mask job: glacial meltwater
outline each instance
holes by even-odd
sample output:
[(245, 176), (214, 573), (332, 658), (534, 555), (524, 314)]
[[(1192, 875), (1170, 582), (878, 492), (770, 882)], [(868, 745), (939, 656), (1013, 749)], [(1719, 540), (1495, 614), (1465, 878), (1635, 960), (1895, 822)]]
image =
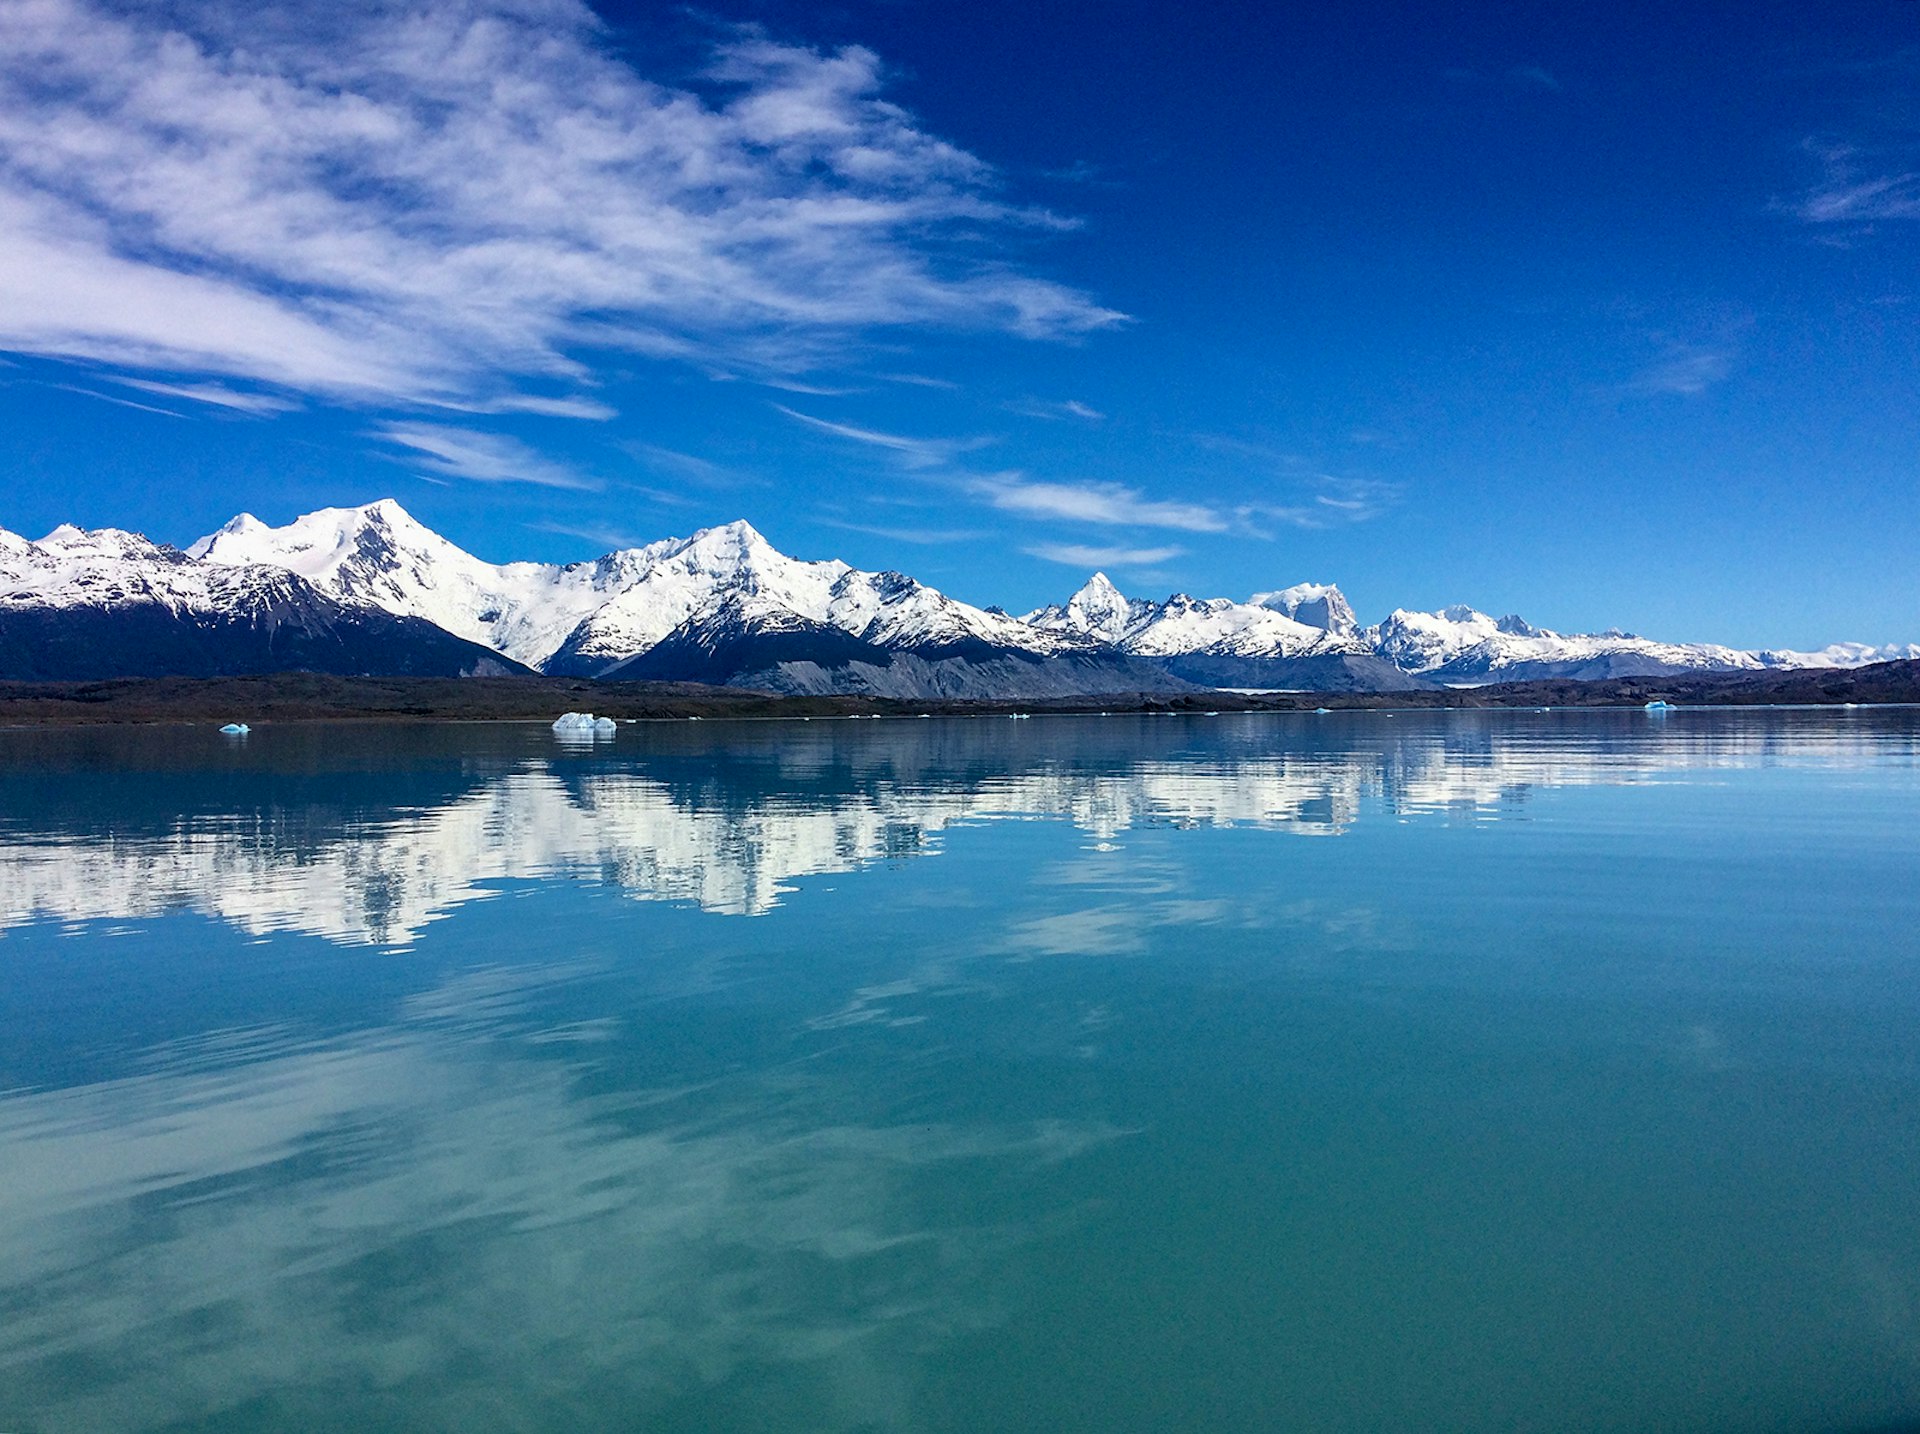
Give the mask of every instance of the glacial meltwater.
[(0, 734), (0, 1430), (23, 1434), (147, 1431), (819, 1431), (1876, 1430), (1920, 1417), (1920, 712), (1832, 710), (1070, 717), (634, 724), (568, 742), (541, 724), (100, 729)]

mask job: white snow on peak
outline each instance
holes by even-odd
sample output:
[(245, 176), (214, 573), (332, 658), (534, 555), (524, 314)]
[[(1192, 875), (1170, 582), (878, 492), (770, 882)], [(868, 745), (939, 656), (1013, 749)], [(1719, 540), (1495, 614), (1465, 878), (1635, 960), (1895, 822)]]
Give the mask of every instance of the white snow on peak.
[(612, 554), (595, 562), (560, 565), (525, 562), (492, 564), (472, 555), (413, 519), (396, 501), (385, 499), (358, 507), (320, 509), (276, 529), (244, 514), (188, 550), (214, 564), (266, 564), (292, 570), (336, 598), (371, 604), (398, 615), (415, 616), (530, 665), (537, 665), (561, 646), (580, 623), (645, 570), (652, 552), (666, 545)]
[(1121, 641), (1141, 613), (1102, 572), (1096, 572), (1069, 600), (1065, 609), (1069, 627), (1088, 636), (1115, 643)]
[(1430, 613), (1398, 609), (1362, 635), (1377, 653), (1409, 673), (1436, 674), (1447, 680), (1494, 681), (1548, 664), (1589, 667), (1590, 674), (1644, 672), (1666, 669), (1750, 670), (1791, 664), (1768, 661), (1764, 655), (1713, 644), (1659, 642), (1616, 630), (1595, 634), (1563, 634), (1533, 625), (1514, 615), (1497, 619), (1463, 604)]
[(1251, 605), (1271, 609), (1305, 625), (1342, 636), (1351, 635), (1359, 629), (1357, 619), (1345, 596), (1337, 586), (1330, 584), (1302, 583), (1276, 592), (1256, 593), (1249, 601)]
[(178, 611), (230, 613), (284, 585), (286, 578), (272, 569), (212, 567), (136, 533), (110, 528), (88, 530), (62, 523), (36, 542), (12, 533), (0, 533), (0, 608), (113, 608), (156, 603)]
[(1251, 603), (1243, 604), (1222, 598), (1198, 599), (1179, 593), (1162, 602), (1126, 598), (1103, 574), (1097, 573), (1065, 604), (1029, 613), (1024, 621), (1039, 627), (1114, 644), (1132, 656), (1163, 657), (1200, 653), (1249, 657), (1285, 657), (1361, 650), (1343, 635), (1299, 621), (1286, 612)]
[(273, 564), (299, 573), (333, 596), (424, 619), (534, 667), (564, 653), (570, 664), (614, 663), (644, 652), (696, 616), (790, 627), (802, 622), (833, 626), (883, 645), (944, 644), (976, 639), (1045, 653), (1077, 645), (1065, 638), (1032, 630), (1015, 619), (970, 607), (902, 575), (863, 573), (835, 560), (812, 562), (787, 557), (744, 519), (573, 564), (487, 563), (430, 531), (390, 499), (358, 507), (321, 509), (276, 529), (244, 514), (194, 545), (192, 552), (215, 564)]
[(718, 623), (791, 628), (803, 624), (834, 627), (879, 646), (947, 646), (972, 640), (1048, 654), (1082, 645), (1065, 637), (1040, 631), (1006, 615), (971, 607), (901, 574), (864, 572), (838, 560), (806, 561), (784, 556), (747, 523), (736, 522), (662, 545), (645, 572), (580, 624), (567, 646), (570, 659), (614, 662), (649, 649), (690, 619), (709, 618)]
[(1892, 661), (1920, 659), (1920, 643), (1895, 643), (1876, 645), (1854, 642), (1834, 643), (1816, 651), (1799, 651), (1788, 649), (1765, 649), (1757, 653), (1763, 664), (1770, 667), (1800, 668), (1809, 667), (1833, 667), (1848, 668)]
[(970, 606), (898, 572), (864, 572), (837, 560), (805, 561), (778, 552), (749, 522), (737, 521), (572, 564), (485, 562), (425, 527), (390, 498), (359, 506), (320, 509), (276, 528), (245, 512), (182, 551), (122, 530), (61, 525), (36, 542), (0, 529), (0, 606), (103, 606), (147, 602), (212, 612), (275, 596), (292, 572), (341, 601), (419, 618), (536, 668), (564, 655), (572, 670), (597, 671), (644, 652), (689, 621), (786, 629), (826, 625), (887, 648), (947, 648), (979, 643), (1041, 655), (1115, 649), (1148, 659), (1198, 654), (1255, 658), (1374, 653), (1410, 673), (1462, 684), (1536, 675), (1605, 676), (1673, 670), (1743, 670), (1803, 666), (1847, 667), (1920, 656), (1920, 644), (1840, 643), (1812, 652), (1659, 642), (1625, 633), (1564, 634), (1462, 605), (1427, 613), (1398, 609), (1381, 622), (1361, 630), (1344, 595), (1332, 584), (1302, 583), (1240, 602), (1175, 594), (1162, 603), (1128, 597), (1098, 572), (1064, 603), (1018, 617)]

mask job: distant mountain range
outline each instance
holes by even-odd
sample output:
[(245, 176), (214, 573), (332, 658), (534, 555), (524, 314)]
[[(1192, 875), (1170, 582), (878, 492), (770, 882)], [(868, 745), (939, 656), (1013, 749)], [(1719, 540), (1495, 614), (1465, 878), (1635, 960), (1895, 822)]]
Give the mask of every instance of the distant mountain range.
[(182, 551), (123, 531), (61, 527), (34, 543), (0, 529), (0, 678), (54, 679), (281, 671), (452, 676), (533, 671), (614, 679), (684, 680), (791, 693), (854, 692), (913, 698), (1009, 698), (1190, 690), (1195, 687), (1391, 690), (1547, 677), (1576, 679), (1829, 666), (1920, 656), (1920, 647), (1843, 644), (1812, 653), (1659, 642), (1620, 632), (1567, 636), (1459, 606), (1431, 614), (1399, 610), (1364, 628), (1337, 587), (1307, 583), (1240, 601), (1172, 596), (1162, 603), (1127, 597), (1098, 573), (1067, 601), (1019, 617), (962, 603), (906, 575), (786, 557), (743, 521), (573, 564), (488, 563), (465, 552), (386, 500), (356, 508), (322, 509), (277, 529), (244, 514)]

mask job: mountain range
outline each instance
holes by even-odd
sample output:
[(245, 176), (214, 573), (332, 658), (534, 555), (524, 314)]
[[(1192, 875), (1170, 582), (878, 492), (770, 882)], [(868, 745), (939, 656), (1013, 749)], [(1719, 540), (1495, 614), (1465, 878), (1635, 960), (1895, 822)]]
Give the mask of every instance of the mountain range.
[(1628, 633), (1562, 634), (1459, 606), (1431, 613), (1400, 610), (1364, 627), (1337, 586), (1305, 583), (1238, 601), (1176, 594), (1161, 602), (1129, 597), (1097, 573), (1065, 602), (1020, 615), (965, 604), (904, 574), (786, 557), (743, 520), (572, 564), (486, 563), (420, 524), (390, 499), (359, 507), (322, 509), (275, 528), (245, 513), (182, 551), (121, 530), (61, 527), (34, 542), (0, 529), (0, 678), (62, 679), (305, 670), (332, 673), (466, 675), (535, 671), (609, 679), (687, 680), (789, 693), (856, 692), (895, 697), (1008, 698), (1191, 690), (1196, 687), (1392, 690), (1550, 677), (1578, 679), (1857, 664), (1920, 655), (1920, 645), (1839, 644), (1814, 653), (1654, 641)]

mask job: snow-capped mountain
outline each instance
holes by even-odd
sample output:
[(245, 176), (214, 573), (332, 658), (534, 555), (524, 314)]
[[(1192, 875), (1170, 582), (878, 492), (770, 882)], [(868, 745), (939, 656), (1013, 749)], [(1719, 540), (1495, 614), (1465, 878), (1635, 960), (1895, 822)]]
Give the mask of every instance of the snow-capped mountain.
[(1564, 634), (1534, 626), (1516, 615), (1495, 618), (1469, 607), (1457, 606), (1430, 613), (1398, 610), (1360, 634), (1373, 650), (1403, 671), (1450, 686), (1547, 678), (1587, 680), (1711, 671), (1744, 671), (1804, 667), (1845, 667), (1920, 655), (1920, 645), (1877, 648), (1862, 644), (1838, 644), (1816, 653), (1781, 649), (1748, 651), (1715, 644), (1663, 642), (1616, 630), (1593, 634)]
[(188, 547), (187, 554), (215, 567), (265, 565), (294, 572), (337, 600), (371, 605), (396, 615), (419, 618), (531, 667), (539, 667), (591, 616), (646, 575), (654, 563), (674, 548), (673, 540), (569, 565), (518, 562), (498, 565), (480, 560), (416, 521), (396, 501), (383, 500), (360, 507), (321, 509), (276, 529), (245, 513)]
[(570, 564), (490, 563), (466, 552), (385, 500), (358, 507), (321, 509), (276, 528), (244, 513), (183, 551), (120, 530), (61, 527), (36, 543), (0, 529), (0, 676), (49, 678), (303, 670), (380, 673), (539, 670), (565, 675), (706, 682), (802, 693), (857, 692), (906, 697), (1029, 697), (1221, 687), (1385, 690), (1548, 677), (1580, 679), (1809, 666), (1849, 666), (1920, 655), (1920, 648), (1841, 644), (1813, 653), (1660, 642), (1620, 632), (1562, 634), (1461, 606), (1429, 614), (1400, 610), (1365, 628), (1338, 587), (1308, 582), (1239, 601), (1174, 594), (1162, 602), (1129, 597), (1098, 572), (1065, 602), (1017, 617), (963, 603), (904, 574), (787, 557), (744, 520)]
[(269, 565), (212, 565), (133, 533), (114, 529), (84, 530), (64, 524), (36, 542), (0, 529), (0, 676), (51, 680), (164, 675), (213, 675), (293, 669), (343, 674), (451, 675), (516, 670), (488, 647), (463, 640), (432, 622), (335, 599), (295, 573)]
[(1065, 603), (1028, 613), (1023, 621), (1043, 629), (1107, 642), (1131, 656), (1154, 662), (1184, 680), (1219, 687), (1389, 690), (1424, 685), (1381, 661), (1356, 633), (1351, 607), (1336, 586), (1304, 584), (1242, 603), (1223, 598), (1199, 599), (1176, 593), (1163, 602), (1126, 598), (1103, 573), (1097, 573)]
[[(1043, 630), (1106, 642), (1132, 654), (1159, 658), (1196, 653), (1243, 657), (1296, 657), (1328, 652), (1365, 651), (1345, 635), (1299, 621), (1282, 608), (1222, 599), (1196, 599), (1178, 592), (1162, 603), (1125, 598), (1103, 573), (1097, 573), (1063, 605), (1039, 609), (1026, 615), (1023, 622)], [(1345, 609), (1336, 589), (1326, 589)]]
[(1206, 685), (1291, 687), (1315, 690), (1459, 686), (1547, 678), (1580, 680), (1804, 667), (1847, 667), (1920, 656), (1920, 644), (1877, 646), (1842, 642), (1813, 653), (1778, 649), (1747, 651), (1715, 644), (1662, 642), (1615, 630), (1595, 634), (1564, 634), (1534, 626), (1518, 616), (1495, 618), (1464, 605), (1429, 613), (1397, 609), (1381, 622), (1362, 628), (1338, 586), (1308, 583), (1254, 596), (1245, 603), (1175, 594), (1162, 603), (1127, 597), (1099, 572), (1065, 603), (1027, 613), (1027, 623), (1109, 642), (1128, 654), (1161, 663), (1177, 676)]
[(1359, 627), (1354, 611), (1338, 587), (1328, 584), (1302, 583), (1277, 592), (1257, 593), (1249, 600), (1251, 604), (1279, 612), (1300, 623), (1341, 636), (1352, 636)]
[(658, 647), (671, 636), (696, 639), (701, 635), (828, 630), (880, 650), (911, 652), (1010, 651), (1041, 659), (1089, 649), (1093, 644), (1034, 629), (1014, 619), (963, 604), (902, 574), (863, 572), (837, 560), (803, 562), (780, 553), (743, 520), (697, 533), (690, 539), (642, 551), (651, 561), (631, 585), (586, 618), (544, 663), (548, 670), (595, 675)]
[(557, 674), (703, 681), (793, 691), (858, 691), (900, 696), (995, 696), (1178, 689), (1186, 685), (1155, 666), (1133, 662), (1104, 644), (1068, 633), (1043, 631), (1001, 613), (974, 608), (898, 572), (864, 572), (837, 560), (803, 561), (782, 554), (744, 520), (574, 564), (486, 563), (424, 527), (389, 499), (361, 507), (321, 510), (274, 529), (245, 514), (187, 549), (206, 564), (276, 565), (300, 575), (339, 600), (426, 620), (529, 666)]

